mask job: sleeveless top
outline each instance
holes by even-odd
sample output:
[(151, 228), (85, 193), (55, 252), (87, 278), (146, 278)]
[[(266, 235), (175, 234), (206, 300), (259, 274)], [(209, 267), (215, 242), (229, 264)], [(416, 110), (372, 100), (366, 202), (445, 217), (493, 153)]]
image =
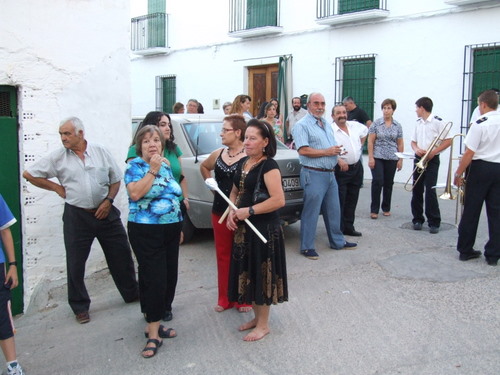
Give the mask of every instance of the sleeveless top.
[[(233, 178), (238, 167), (237, 167), (239, 163), (235, 163), (231, 165), (225, 163), (222, 158), (222, 154), (226, 149), (222, 149), (216, 161), (214, 171), (215, 179), (221, 191), (229, 197), (231, 191), (233, 186)], [(227, 202), (216, 192), (215, 192), (213, 204), (212, 208), (212, 212), (217, 215), (222, 215), (228, 206)]]

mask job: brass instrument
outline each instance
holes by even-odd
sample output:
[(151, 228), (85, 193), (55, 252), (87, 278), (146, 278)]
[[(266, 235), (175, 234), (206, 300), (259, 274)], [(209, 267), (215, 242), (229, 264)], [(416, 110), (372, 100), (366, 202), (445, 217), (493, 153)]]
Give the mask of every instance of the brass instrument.
[(446, 183), (444, 192), (439, 197), (440, 199), (451, 200), (457, 200), (456, 204), (455, 221), (455, 225), (457, 226), (459, 222), (462, 215), (465, 196), (465, 185), (466, 181), (464, 180), (461, 186), (454, 186), (457, 190), (457, 194), (453, 196), (452, 186), (454, 176), (452, 174), (452, 166), (453, 160), (460, 160), (460, 157), (454, 158), (453, 155), (454, 141), (456, 137), (465, 137), (465, 134), (457, 134), (452, 137), (451, 143), (449, 163)]
[[(453, 126), (453, 122), (448, 122), (438, 136), (436, 136), (429, 146), (425, 153), (420, 160), (416, 163), (413, 171), (404, 186), (404, 190), (411, 192), (420, 179), (427, 168), (428, 160), (427, 160), (429, 155), (432, 150), (440, 145), (442, 141), (446, 139), (446, 137)], [(412, 180), (415, 173), (418, 173), (418, 177), (413, 182), (410, 188), (408, 188), (411, 179)]]

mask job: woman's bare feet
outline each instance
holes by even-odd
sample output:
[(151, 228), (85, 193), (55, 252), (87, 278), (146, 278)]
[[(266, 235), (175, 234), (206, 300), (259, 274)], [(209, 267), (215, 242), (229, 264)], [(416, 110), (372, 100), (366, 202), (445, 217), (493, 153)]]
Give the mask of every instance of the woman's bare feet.
[(240, 306), (239, 308), (238, 306), (238, 310), (240, 313), (244, 313), (252, 311), (252, 306)]
[(214, 308), (215, 311), (218, 312), (222, 312), (226, 309), (225, 308), (219, 305), (216, 305)]
[(248, 322), (243, 324), (239, 327), (239, 331), (243, 331), (251, 329), (256, 327), (257, 323), (256, 319), (254, 317), (254, 319)]
[(260, 328), (256, 327), (248, 334), (242, 339), (245, 341), (249, 341), (247, 342), (253, 341), (257, 341), (261, 339), (265, 336), (270, 332), (269, 328)]

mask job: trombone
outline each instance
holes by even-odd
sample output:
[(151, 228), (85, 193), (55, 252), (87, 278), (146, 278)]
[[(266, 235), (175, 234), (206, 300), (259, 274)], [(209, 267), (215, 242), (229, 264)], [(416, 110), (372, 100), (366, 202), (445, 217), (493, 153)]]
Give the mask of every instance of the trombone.
[(457, 226), (459, 222), (463, 212), (463, 208), (465, 197), (465, 186), (466, 182), (464, 178), (464, 180), (461, 186), (458, 187), (453, 185), (457, 190), (457, 194), (453, 196), (452, 185), (452, 164), (453, 160), (460, 160), (460, 156), (456, 158), (453, 158), (454, 141), (456, 137), (465, 137), (465, 134), (460, 134), (460, 133), (453, 136), (451, 142), (449, 162), (448, 169), (447, 178), (444, 192), (439, 197), (440, 199), (449, 200), (457, 200), (456, 204), (455, 221), (455, 225)]
[[(425, 171), (427, 167), (429, 154), (432, 150), (440, 145), (442, 141), (446, 139), (446, 137), (453, 126), (453, 122), (448, 122), (442, 130), (439, 135), (436, 136), (429, 146), (425, 153), (420, 160), (416, 163), (413, 171), (404, 186), (404, 190), (411, 192), (422, 176)], [(418, 178), (414, 179), (412, 184), (410, 186), (410, 181), (414, 178), (415, 174), (418, 174)]]

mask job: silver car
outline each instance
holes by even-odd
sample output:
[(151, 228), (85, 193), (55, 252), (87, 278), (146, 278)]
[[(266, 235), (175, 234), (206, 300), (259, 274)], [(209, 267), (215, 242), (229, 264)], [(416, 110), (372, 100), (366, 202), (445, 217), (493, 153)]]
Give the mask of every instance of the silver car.
[[(190, 209), (184, 223), (184, 241), (188, 241), (193, 235), (196, 228), (211, 228), (211, 211), (213, 199), (213, 193), (205, 184), (200, 172), (200, 163), (206, 159), (211, 152), (218, 148), (223, 147), (220, 135), (224, 116), (220, 116), (200, 114), (170, 114), (176, 143), (183, 152), (182, 159), (183, 174), (188, 183)], [(286, 201), (285, 206), (278, 211), (284, 225), (293, 223), (300, 219), (302, 209), (303, 193), (299, 177), (301, 167), (299, 163), (297, 151), (291, 150), (283, 144), (278, 141), (278, 150), (274, 158), (278, 163), (282, 176), (282, 182)], [(133, 118), (132, 122), (134, 135), (136, 128), (143, 118)]]

